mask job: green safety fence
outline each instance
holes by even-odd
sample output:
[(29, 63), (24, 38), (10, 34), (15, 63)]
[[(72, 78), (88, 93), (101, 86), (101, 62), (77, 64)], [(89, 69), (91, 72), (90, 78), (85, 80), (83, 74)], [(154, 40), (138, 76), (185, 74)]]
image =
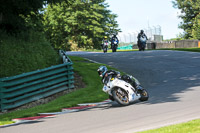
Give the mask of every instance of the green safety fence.
[(72, 62), (65, 54), (63, 50), (59, 52), (63, 57), (63, 64), (61, 64), (53, 66), (47, 68), (26, 73), (15, 76), (10, 77), (0, 78), (0, 110), (2, 111), (18, 107), (23, 105), (40, 99), (54, 94), (71, 88), (74, 88), (74, 80)]
[(132, 49), (132, 45), (133, 46), (131, 43), (130, 45), (118, 47), (117, 49), (120, 50), (128, 50)]

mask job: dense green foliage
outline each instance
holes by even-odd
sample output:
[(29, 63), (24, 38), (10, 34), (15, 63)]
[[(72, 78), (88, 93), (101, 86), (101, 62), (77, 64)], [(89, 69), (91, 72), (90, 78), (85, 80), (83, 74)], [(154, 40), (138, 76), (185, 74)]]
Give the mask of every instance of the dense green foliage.
[(51, 42), (52, 46), (57, 49), (76, 50), (83, 48), (89, 49), (90, 48), (100, 48), (101, 41), (105, 35), (109, 36), (120, 31), (116, 19), (117, 15), (112, 13), (107, 9), (108, 5), (104, 0), (33, 0), (20, 0), (16, 1), (12, 0), (2, 0), (0, 3), (0, 28), (11, 34), (16, 34), (22, 31), (32, 30), (41, 32), (45, 31), (47, 39)]
[[(0, 3), (0, 62), (0, 77), (14, 76), (15, 75), (48, 67), (60, 63), (58, 55), (47, 40), (43, 32), (43, 28), (42, 19), (43, 21), (42, 9), (44, 5), (56, 3), (63, 1), (61, 0), (16, 0), (18, 1), (12, 0), (1, 0)], [(71, 1), (68, 0), (69, 5)]]
[(48, 67), (52, 65), (56, 65), (56, 64), (60, 63), (58, 54), (55, 51), (51, 46), (49, 42), (47, 41), (42, 33), (36, 32), (23, 32), (18, 34), (14, 36), (9, 35), (4, 32), (0, 31), (0, 77), (3, 77), (12, 76), (26, 72), (34, 71), (35, 70)]
[(196, 39), (200, 39), (200, 0), (174, 0), (173, 3), (175, 8), (176, 8), (180, 9), (182, 14), (179, 16), (182, 20), (182, 21), (179, 27), (184, 30), (184, 38), (187, 39), (191, 39), (189, 38)]
[(110, 10), (107, 9), (108, 5), (105, 3), (105, 0), (91, 0), (86, 2), (82, 2), (82, 0), (75, 0), (74, 3), (70, 4), (70, 5), (63, 2), (59, 4), (57, 4), (49, 5), (46, 9), (45, 13), (44, 14), (44, 19), (45, 31), (49, 39), (54, 46), (56, 48), (60, 49), (60, 48), (68, 50), (77, 50), (80, 48), (84, 48), (88, 49), (93, 48), (99, 48), (103, 38), (103, 36), (107, 35), (108, 36), (121, 30), (117, 28), (118, 26), (117, 21), (115, 20), (117, 16), (116, 14), (112, 14)]
[[(31, 15), (31, 12), (34, 12), (35, 14), (39, 14), (39, 10), (43, 8), (43, 6), (47, 4), (51, 4), (63, 1), (64, 0), (16, 0), (1, 0), (0, 3), (0, 29), (3, 29), (10, 33), (16, 32), (20, 30), (26, 30), (27, 28), (25, 25), (26, 21), (25, 23), (24, 17), (26, 17), (29, 15)], [(68, 4), (74, 0), (65, 0)]]

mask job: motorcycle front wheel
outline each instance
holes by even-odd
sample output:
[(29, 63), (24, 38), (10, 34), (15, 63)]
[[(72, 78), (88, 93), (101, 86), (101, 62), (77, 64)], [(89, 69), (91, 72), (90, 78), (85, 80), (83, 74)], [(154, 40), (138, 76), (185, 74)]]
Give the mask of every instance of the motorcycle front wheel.
[(142, 50), (144, 51), (146, 47), (146, 44), (142, 44)]
[(144, 89), (140, 92), (141, 98), (138, 100), (143, 101), (147, 101), (149, 97), (149, 96), (148, 92)]
[(116, 102), (120, 103), (119, 104), (124, 106), (129, 105), (129, 101), (128, 94), (124, 89), (119, 88), (115, 88), (114, 90), (113, 88), (112, 95)]
[(116, 52), (117, 46), (115, 45), (113, 45), (112, 50), (112, 52)]
[(103, 50), (105, 54), (107, 51), (107, 47), (106, 48), (105, 46)]

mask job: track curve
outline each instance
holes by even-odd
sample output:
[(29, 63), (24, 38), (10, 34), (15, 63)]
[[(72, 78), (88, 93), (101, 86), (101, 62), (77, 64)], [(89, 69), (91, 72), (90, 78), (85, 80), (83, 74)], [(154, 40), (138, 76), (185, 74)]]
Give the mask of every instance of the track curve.
[(174, 124), (200, 118), (200, 100), (199, 96), (200, 92), (200, 53), (175, 51), (147, 51), (141, 52), (125, 52), (107, 53), (81, 52), (67, 52), (68, 55), (74, 55), (83, 57), (102, 63), (107, 64), (123, 71), (129, 74), (134, 75), (149, 92), (150, 96), (149, 101), (132, 104), (130, 106), (122, 107), (115, 104), (89, 110), (81, 112), (59, 115), (55, 118), (50, 119), (46, 119), (41, 122), (25, 124), (0, 129), (1, 132), (6, 133), (16, 132), (23, 133), (40, 133), (38, 132), (47, 133), (63, 132), (76, 133), (131, 133), (159, 127), (167, 125)]

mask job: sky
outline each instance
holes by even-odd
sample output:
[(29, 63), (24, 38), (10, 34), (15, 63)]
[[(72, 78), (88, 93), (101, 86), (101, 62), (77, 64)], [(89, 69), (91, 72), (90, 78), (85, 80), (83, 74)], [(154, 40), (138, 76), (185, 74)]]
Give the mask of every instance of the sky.
[(153, 29), (154, 29), (160, 26), (161, 28), (161, 35), (162, 33), (164, 39), (167, 39), (176, 38), (178, 34), (183, 32), (183, 30), (178, 28), (178, 26), (182, 20), (177, 16), (180, 15), (180, 10), (173, 7), (172, 0), (106, 0), (106, 4), (107, 2), (110, 7), (107, 9), (110, 9), (113, 13), (118, 15), (117, 22), (118, 20), (119, 27), (122, 31), (123, 32), (118, 35), (122, 36), (123, 33), (127, 36), (131, 34), (133, 36), (134, 32), (138, 32), (142, 29), (148, 29), (149, 26)]

